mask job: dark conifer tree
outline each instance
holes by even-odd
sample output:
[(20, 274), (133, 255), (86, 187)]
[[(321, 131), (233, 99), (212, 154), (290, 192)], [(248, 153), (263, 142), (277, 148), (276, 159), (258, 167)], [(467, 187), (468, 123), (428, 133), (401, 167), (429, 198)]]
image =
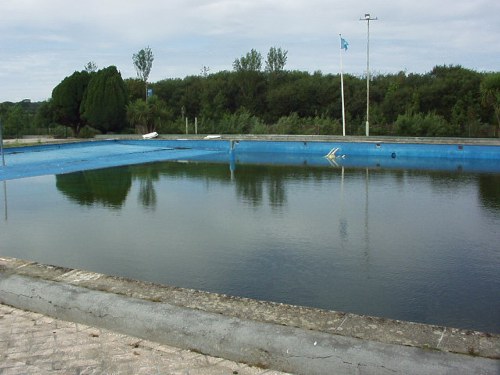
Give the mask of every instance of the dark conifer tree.
[(125, 127), (126, 123), (126, 106), (128, 102), (128, 96), (125, 84), (120, 74), (115, 66), (111, 66), (106, 68), (99, 70), (91, 80), (84, 97), (81, 108), (82, 117), (86, 120), (89, 125), (105, 133), (111, 131), (118, 131)]
[(91, 79), (91, 74), (85, 71), (80, 72), (74, 72), (71, 76), (67, 77), (52, 90), (52, 106), (54, 113), (54, 120), (58, 123), (71, 127), (77, 136), (85, 121), (81, 118), (80, 113), (81, 104), (85, 93)]

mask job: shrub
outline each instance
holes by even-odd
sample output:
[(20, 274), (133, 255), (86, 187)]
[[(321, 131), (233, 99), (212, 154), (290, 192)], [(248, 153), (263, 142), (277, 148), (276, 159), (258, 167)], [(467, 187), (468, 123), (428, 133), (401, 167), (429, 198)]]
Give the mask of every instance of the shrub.
[(451, 136), (456, 135), (456, 129), (449, 124), (443, 117), (434, 113), (429, 113), (425, 115), (421, 113), (413, 114), (408, 113), (404, 115), (399, 115), (395, 124), (398, 135), (411, 136)]
[(262, 120), (257, 117), (253, 115), (247, 110), (243, 108), (232, 114), (226, 114), (220, 121), (218, 125), (218, 132), (228, 134), (242, 134), (249, 133), (252, 128), (263, 126)]
[(301, 124), (304, 122), (300, 118), (298, 114), (294, 112), (288, 116), (284, 116), (279, 118), (278, 122), (274, 125), (275, 132), (278, 134), (301, 134)]
[(80, 137), (78, 138), (94, 138), (95, 136), (96, 135), (101, 133), (97, 130), (87, 125), (82, 128), (81, 129), (78, 136)]
[(263, 122), (259, 122), (254, 124), (250, 132), (252, 134), (269, 134), (269, 127), (265, 124)]
[(60, 125), (58, 125), (52, 128), (51, 128), (49, 133), (55, 138), (63, 139), (68, 137), (72, 137), (74, 134), (73, 129), (70, 128), (66, 126)]

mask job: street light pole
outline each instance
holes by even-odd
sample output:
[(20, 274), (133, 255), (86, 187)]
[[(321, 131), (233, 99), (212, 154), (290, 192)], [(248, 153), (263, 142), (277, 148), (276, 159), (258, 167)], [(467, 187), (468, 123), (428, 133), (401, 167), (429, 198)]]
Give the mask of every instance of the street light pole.
[(364, 17), (365, 18), (360, 18), (361, 21), (366, 21), (367, 23), (367, 97), (366, 130), (366, 136), (369, 136), (369, 85), (370, 79), (369, 58), (369, 51), (370, 29), (370, 22), (371, 20), (375, 20), (379, 19), (377, 17), (373, 18), (371, 18), (370, 14), (366, 13)]

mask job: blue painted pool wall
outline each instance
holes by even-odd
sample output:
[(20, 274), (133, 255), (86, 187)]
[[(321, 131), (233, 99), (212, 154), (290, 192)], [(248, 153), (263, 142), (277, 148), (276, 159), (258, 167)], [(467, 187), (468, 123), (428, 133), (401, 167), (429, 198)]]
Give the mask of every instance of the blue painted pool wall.
[[(95, 146), (101, 144), (117, 143), (170, 148), (187, 148), (218, 151), (228, 151), (232, 148), (235, 153), (298, 153), (308, 155), (327, 155), (332, 149), (339, 148), (335, 155), (358, 156), (367, 156), (421, 158), (479, 159), (487, 159), (500, 160), (500, 146), (456, 144), (428, 144), (406, 143), (358, 142), (329, 142), (307, 141), (251, 141), (243, 140), (239, 141), (221, 140), (160, 140), (109, 140), (60, 144), (49, 144), (30, 146), (30, 151), (56, 149), (69, 147), (73, 148)], [(25, 151), (26, 147), (5, 148), (4, 152), (11, 153)]]
[(426, 158), (479, 159), (500, 159), (500, 146), (452, 144), (432, 144), (398, 143), (358, 142), (277, 141), (249, 141), (243, 140), (239, 141), (217, 140), (152, 140), (148, 141), (126, 141), (138, 144), (142, 143), (154, 145), (161, 145), (174, 148), (195, 148), (224, 151), (232, 148), (237, 153), (295, 153), (326, 156), (332, 149), (338, 148), (336, 155), (357, 156), (410, 157)]
[(462, 158), (471, 159), (500, 159), (500, 146), (469, 145), (453, 144), (422, 144), (400, 143), (377, 143), (365, 142), (361, 143), (337, 142), (312, 142), (250, 141), (239, 141), (234, 148), (237, 152), (295, 153), (308, 154), (316, 154), (327, 155), (332, 149), (339, 148), (335, 155), (358, 156), (408, 157), (427, 158), (449, 158), (458, 159)]
[(480, 159), (500, 159), (500, 146), (456, 144), (389, 143), (375, 142), (334, 142), (302, 141), (251, 141), (243, 140), (239, 141), (219, 140), (150, 140), (140, 141), (119, 141), (129, 143), (149, 145), (177, 148), (189, 148), (224, 151), (232, 149), (237, 153), (295, 153), (326, 156), (332, 149), (339, 148), (335, 155), (357, 156), (410, 157), (425, 158)]

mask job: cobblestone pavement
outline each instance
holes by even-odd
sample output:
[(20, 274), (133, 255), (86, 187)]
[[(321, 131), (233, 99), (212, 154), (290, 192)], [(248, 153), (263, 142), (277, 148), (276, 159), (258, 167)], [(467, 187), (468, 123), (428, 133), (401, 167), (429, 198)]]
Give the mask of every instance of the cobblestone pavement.
[(0, 304), (0, 375), (21, 374), (144, 374), (221, 375), (276, 375), (284, 373), (252, 367), (242, 364), (127, 336), (106, 330), (51, 318), (40, 314), (24, 311)]

